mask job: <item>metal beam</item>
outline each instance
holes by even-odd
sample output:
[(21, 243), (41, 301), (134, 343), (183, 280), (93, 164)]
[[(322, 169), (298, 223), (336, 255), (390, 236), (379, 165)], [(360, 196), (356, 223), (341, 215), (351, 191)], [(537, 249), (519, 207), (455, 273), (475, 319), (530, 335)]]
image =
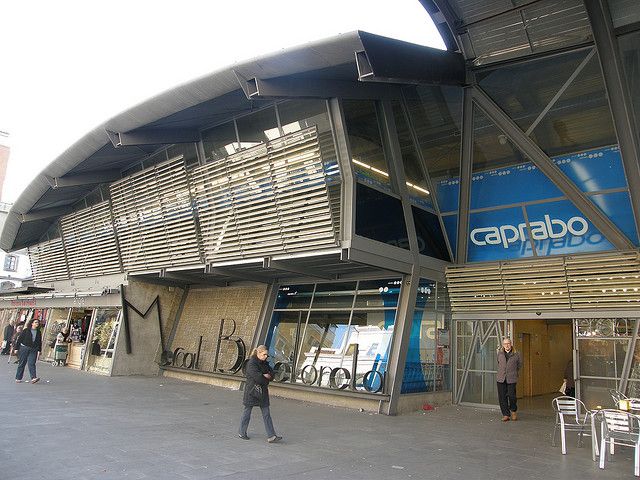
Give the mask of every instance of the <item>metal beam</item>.
[(196, 143), (200, 141), (200, 135), (198, 131), (193, 129), (143, 129), (126, 132), (117, 132), (105, 130), (114, 148), (125, 146), (158, 145), (163, 144)]
[(54, 189), (65, 187), (88, 185), (103, 183), (110, 183), (119, 180), (121, 176), (120, 170), (107, 170), (95, 171), (87, 173), (72, 175), (67, 175), (60, 177), (55, 177), (45, 176), (46, 179), (50, 186)]
[(257, 274), (250, 272), (239, 271), (235, 269), (226, 267), (213, 267), (208, 265), (205, 271), (210, 274), (229, 277), (236, 279), (260, 283), (270, 284), (274, 282), (273, 278)]
[(177, 281), (191, 285), (195, 284), (202, 285), (210, 285), (223, 287), (228, 286), (228, 282), (223, 281), (212, 278), (202, 277), (202, 273), (200, 272), (194, 274), (190, 274), (185, 272), (167, 271), (161, 271), (159, 277)]
[(553, 162), (536, 143), (532, 141), (504, 111), (480, 88), (476, 86), (472, 88), (474, 101), (495, 124), (507, 135), (517, 148), (530, 159), (538, 169), (545, 174), (606, 238), (618, 249), (622, 250), (634, 248), (634, 246), (620, 230), (600, 209), (587, 198), (584, 194)]
[(47, 208), (36, 210), (21, 214), (17, 214), (21, 223), (24, 223), (57, 217), (59, 217), (73, 212), (72, 206), (64, 206), (60, 207)]
[(636, 224), (636, 228), (640, 230), (640, 141), (637, 133), (638, 129), (633, 111), (633, 105), (628, 85), (623, 75), (622, 64), (614, 31), (607, 0), (585, 0), (585, 5), (590, 21), (603, 75), (607, 96), (609, 102), (631, 199), (631, 205)]
[[(364, 244), (373, 243), (379, 243), (372, 240), (365, 239), (360, 237), (355, 237), (353, 244), (362, 244), (363, 248), (347, 248), (342, 250), (341, 261), (349, 261), (377, 268), (400, 273), (410, 273), (412, 270), (413, 258), (409, 251), (405, 252), (410, 256), (405, 260), (399, 260), (392, 257), (391, 255), (387, 256), (382, 252), (376, 253), (371, 249), (364, 247)], [(395, 250), (400, 250), (396, 247), (387, 246)]]
[(314, 79), (303, 79), (287, 77), (280, 78), (266, 79), (253, 78), (248, 80), (241, 86), (248, 99), (267, 98), (319, 98), (323, 99), (336, 98), (363, 99), (400, 99), (400, 86), (382, 85), (373, 83), (367, 84), (353, 81)]
[(390, 396), (386, 412), (387, 415), (396, 415), (398, 412), (398, 404), (400, 399), (406, 361), (411, 333), (418, 286), (420, 278), (417, 265), (414, 265), (413, 272), (403, 278), (403, 283), (398, 302), (398, 307), (394, 329), (394, 334), (392, 340), (392, 345), (388, 363), (388, 378), (390, 382), (390, 386), (388, 392)]
[(422, 46), (398, 40), (382, 37), (364, 32), (358, 33), (365, 50), (356, 52), (356, 62), (360, 81), (373, 82), (384, 82), (410, 84), (453, 85), (460, 86), (465, 84), (465, 64), (463, 56), (459, 53)]
[(468, 87), (463, 90), (463, 120), (461, 150), (459, 197), (457, 231), (457, 240), (455, 256), (455, 262), (460, 264), (466, 262), (467, 258), (467, 249), (470, 201), (470, 194), (472, 173), (474, 120), (474, 113), (472, 88)]
[(312, 277), (329, 280), (333, 280), (337, 278), (337, 276), (311, 267), (300, 266), (283, 260), (274, 260), (270, 257), (265, 257), (263, 260), (263, 268), (267, 270), (274, 270), (291, 273), (295, 273), (304, 276)]

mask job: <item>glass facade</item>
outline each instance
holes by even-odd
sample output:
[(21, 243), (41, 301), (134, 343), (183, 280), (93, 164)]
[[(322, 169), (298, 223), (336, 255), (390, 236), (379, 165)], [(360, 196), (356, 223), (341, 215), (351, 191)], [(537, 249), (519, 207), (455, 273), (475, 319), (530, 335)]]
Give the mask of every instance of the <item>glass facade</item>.
[(277, 373), (277, 381), (295, 383), (326, 388), (374, 393), (385, 393), (386, 374), (401, 283), (400, 279), (384, 279), (347, 282), (280, 286), (266, 341), (270, 354), (270, 361)]
[[(636, 320), (628, 318), (600, 318), (596, 319), (582, 319), (576, 320), (576, 337), (578, 344), (580, 384), (580, 397), (589, 409), (599, 405), (603, 406), (611, 403), (609, 389), (619, 389), (627, 354), (630, 347)], [(632, 365), (628, 391), (634, 394), (637, 384), (633, 379), (638, 373), (634, 371), (635, 361)]]
[(443, 287), (442, 283), (422, 279), (417, 288), (417, 295), (402, 385), (400, 393), (421, 393), (447, 390), (451, 390), (451, 350), (450, 315), (443, 296), (437, 295), (437, 289)]
[(352, 163), (358, 181), (374, 186), (388, 192), (392, 191), (389, 164), (385, 152), (387, 147), (383, 142), (383, 138), (380, 127), (380, 121), (375, 102), (366, 100), (343, 100), (343, 106), (349, 144), (351, 149)]

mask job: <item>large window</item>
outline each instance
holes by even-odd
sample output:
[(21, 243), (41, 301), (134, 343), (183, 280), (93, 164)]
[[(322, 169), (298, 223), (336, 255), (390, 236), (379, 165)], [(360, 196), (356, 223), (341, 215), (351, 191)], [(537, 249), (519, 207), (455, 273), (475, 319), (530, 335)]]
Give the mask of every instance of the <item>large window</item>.
[(406, 361), (401, 392), (406, 393), (418, 393), (451, 390), (451, 372), (450, 317), (445, 295), (436, 293), (439, 288), (444, 288), (443, 284), (423, 279), (419, 283)]
[(10, 255), (8, 253), (5, 257), (4, 262), (4, 270), (6, 271), (13, 272), (17, 271), (18, 261), (18, 257), (14, 255)]
[(267, 338), (272, 364), (277, 372), (276, 381), (374, 393), (385, 392), (386, 373), (401, 282), (399, 278), (351, 282), (329, 283), (310, 285), (289, 285), (280, 287)]
[(382, 136), (375, 102), (360, 100), (345, 100), (343, 103), (348, 139), (350, 145), (353, 165), (357, 179), (386, 191), (391, 191), (390, 169), (385, 154), (385, 147)]

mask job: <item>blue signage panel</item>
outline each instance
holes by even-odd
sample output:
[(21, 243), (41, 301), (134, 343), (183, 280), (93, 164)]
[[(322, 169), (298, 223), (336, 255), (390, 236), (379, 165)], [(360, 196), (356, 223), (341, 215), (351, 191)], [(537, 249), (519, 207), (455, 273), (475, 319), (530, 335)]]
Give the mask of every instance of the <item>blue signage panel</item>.
[(560, 201), (526, 206), (526, 210), (536, 251), (539, 256), (577, 253), (582, 252), (593, 252), (614, 249), (613, 245), (599, 232), (569, 200)]
[(521, 207), (474, 213), (470, 214), (469, 225), (470, 236), (468, 244), (468, 261), (486, 261), (498, 259), (512, 259), (532, 256), (533, 254), (522, 209)]
[[(477, 173), (472, 175), (471, 198), (471, 209), (478, 209), (562, 197), (563, 193), (541, 172), (530, 162), (521, 164)], [(571, 155), (562, 156), (553, 158), (553, 162), (584, 192), (593, 192), (607, 189), (627, 187), (618, 146), (610, 146)], [(458, 211), (459, 179), (453, 178), (438, 182), (436, 187), (441, 212)]]
[[(554, 184), (531, 163), (527, 163), (473, 174), (471, 190), (471, 207), (468, 249), (468, 261), (485, 261), (528, 257), (533, 255), (533, 247), (539, 256), (610, 250), (614, 248), (569, 200), (551, 200), (565, 197)], [(583, 192), (590, 193), (613, 189), (628, 189), (618, 147), (611, 146), (571, 155), (556, 157), (552, 160)], [(588, 196), (634, 244), (638, 245), (639, 241), (628, 192), (624, 191), (596, 193)], [(436, 186), (442, 212), (457, 211), (459, 190), (459, 178), (440, 181)], [(455, 246), (456, 216), (444, 216), (444, 221), (451, 244)], [(505, 206), (512, 206), (492, 211), (476, 212), (472, 210)], [(525, 207), (529, 228), (524, 218), (523, 207)]]

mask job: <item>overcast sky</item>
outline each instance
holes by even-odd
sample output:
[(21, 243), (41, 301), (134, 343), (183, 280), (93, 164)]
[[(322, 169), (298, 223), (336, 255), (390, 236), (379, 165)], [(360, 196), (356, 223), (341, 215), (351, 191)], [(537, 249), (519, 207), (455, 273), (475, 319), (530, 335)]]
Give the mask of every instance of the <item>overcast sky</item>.
[(237, 62), (285, 48), (359, 29), (420, 44), (445, 48), (429, 16), (417, 0), (325, 0), (321, 2), (302, 2), (298, 0), (247, 0), (230, 2), (219, 0), (112, 0), (108, 2), (64, 0), (5, 0), (0, 2), (0, 131), (9, 132), (9, 138), (0, 140), (11, 147), (9, 168), (3, 191), (3, 201), (13, 202), (41, 170), (81, 137), (106, 120), (156, 94), (197, 77)]

